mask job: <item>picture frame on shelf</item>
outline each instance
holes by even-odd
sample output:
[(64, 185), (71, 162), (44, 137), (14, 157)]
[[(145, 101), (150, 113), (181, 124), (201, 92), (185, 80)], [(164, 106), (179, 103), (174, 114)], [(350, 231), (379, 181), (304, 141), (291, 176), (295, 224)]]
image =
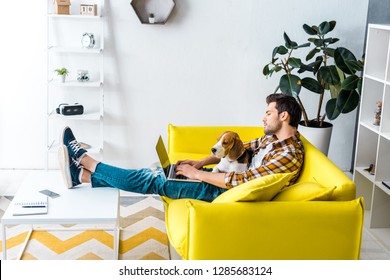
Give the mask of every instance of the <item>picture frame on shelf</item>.
[(80, 14), (83, 15), (93, 16), (97, 16), (97, 4), (81, 4), (80, 7)]

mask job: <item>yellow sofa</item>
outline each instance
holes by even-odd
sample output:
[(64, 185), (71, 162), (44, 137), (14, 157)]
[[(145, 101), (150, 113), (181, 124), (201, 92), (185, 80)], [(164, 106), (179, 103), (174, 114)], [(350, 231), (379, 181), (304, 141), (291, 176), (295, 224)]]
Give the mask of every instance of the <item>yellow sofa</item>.
[[(197, 260), (218, 259), (359, 259), (364, 212), (363, 198), (355, 198), (355, 184), (323, 154), (302, 137), (305, 153), (303, 170), (296, 184), (303, 182), (317, 182), (323, 186), (336, 187), (328, 201), (274, 201), (211, 203), (190, 199), (170, 199), (163, 196), (166, 212), (166, 227), (171, 247), (183, 259)], [(178, 126), (168, 125), (168, 152), (173, 161), (181, 159), (200, 159), (210, 154), (210, 149), (215, 142), (218, 135), (225, 130), (237, 131), (243, 141), (248, 141), (263, 135), (263, 127), (220, 127)]]

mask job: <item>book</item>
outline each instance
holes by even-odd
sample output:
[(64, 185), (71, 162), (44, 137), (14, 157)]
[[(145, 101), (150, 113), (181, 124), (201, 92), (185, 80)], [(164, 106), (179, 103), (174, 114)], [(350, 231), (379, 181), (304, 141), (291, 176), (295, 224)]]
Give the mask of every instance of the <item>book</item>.
[(13, 215), (16, 216), (24, 215), (28, 215), (47, 214), (48, 210), (48, 200), (47, 196), (37, 193), (35, 194), (31, 194), (28, 196), (18, 197), (18, 195), (15, 199), (13, 211)]

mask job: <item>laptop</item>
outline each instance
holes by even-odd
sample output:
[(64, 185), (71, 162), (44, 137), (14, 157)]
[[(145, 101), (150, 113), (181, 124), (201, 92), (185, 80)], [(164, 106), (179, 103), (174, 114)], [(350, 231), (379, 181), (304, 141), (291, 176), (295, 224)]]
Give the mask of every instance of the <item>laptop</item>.
[(175, 169), (176, 164), (171, 164), (168, 154), (161, 136), (159, 136), (156, 146), (156, 151), (158, 155), (160, 162), (162, 168), (163, 168), (165, 176), (167, 180), (179, 181), (196, 182), (201, 182), (198, 180), (190, 179), (182, 175), (177, 175)]

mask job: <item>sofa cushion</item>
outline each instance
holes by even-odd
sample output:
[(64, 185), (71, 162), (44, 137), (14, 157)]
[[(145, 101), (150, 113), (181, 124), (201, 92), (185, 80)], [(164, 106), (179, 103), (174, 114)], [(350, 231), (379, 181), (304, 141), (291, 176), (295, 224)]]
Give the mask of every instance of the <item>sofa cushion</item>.
[(332, 194), (336, 187), (325, 187), (317, 183), (313, 182), (301, 182), (287, 188), (278, 194), (274, 197), (273, 201), (323, 201), (330, 200)]
[(217, 197), (212, 203), (242, 202), (257, 201), (269, 201), (285, 187), (289, 182), (295, 173), (278, 173), (261, 177), (232, 188)]

